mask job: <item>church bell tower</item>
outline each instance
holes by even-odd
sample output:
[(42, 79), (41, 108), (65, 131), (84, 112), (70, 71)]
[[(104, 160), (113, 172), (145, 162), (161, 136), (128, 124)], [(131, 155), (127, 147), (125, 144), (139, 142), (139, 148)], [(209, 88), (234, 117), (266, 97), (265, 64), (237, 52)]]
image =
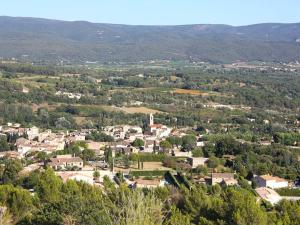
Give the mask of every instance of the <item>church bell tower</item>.
[(154, 118), (152, 112), (149, 117), (149, 126), (152, 126), (154, 123)]

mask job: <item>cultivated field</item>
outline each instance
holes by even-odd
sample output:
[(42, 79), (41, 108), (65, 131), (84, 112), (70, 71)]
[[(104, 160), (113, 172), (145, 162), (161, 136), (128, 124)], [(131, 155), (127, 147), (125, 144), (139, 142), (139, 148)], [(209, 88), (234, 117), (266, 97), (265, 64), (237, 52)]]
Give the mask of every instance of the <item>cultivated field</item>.
[[(74, 104), (70, 104), (73, 106), (86, 108), (84, 107), (90, 107), (94, 109), (102, 109), (109, 112), (118, 111), (119, 111), (130, 114), (139, 113), (148, 114), (153, 113), (151, 114), (162, 113), (164, 112), (157, 110), (145, 107), (120, 107), (104, 105), (92, 105)], [(49, 111), (54, 110), (58, 107), (62, 105), (66, 105), (68, 104), (57, 103), (53, 104), (44, 103), (40, 104), (32, 104), (31, 106), (32, 110), (36, 112), (38, 109), (39, 108), (47, 108)], [(80, 121), (83, 118), (79, 118)]]
[(83, 117), (77, 116), (79, 117), (74, 117), (76, 124), (81, 125), (83, 125), (85, 121), (86, 122), (88, 118), (89, 117)]
[(178, 94), (184, 94), (198, 96), (206, 96), (210, 94), (208, 93), (196, 90), (179, 89), (175, 89), (173, 92), (173, 93)]
[(45, 103), (41, 103), (43, 104), (32, 104), (31, 107), (34, 112), (37, 112), (39, 108), (45, 108), (49, 110), (50, 111), (55, 110), (58, 106), (62, 105), (59, 103), (51, 104)]
[(156, 110), (145, 107), (124, 107), (120, 108), (117, 109), (119, 109), (126, 113), (132, 114), (137, 113), (149, 114), (152, 113), (152, 114), (159, 113), (163, 113), (160, 111)]

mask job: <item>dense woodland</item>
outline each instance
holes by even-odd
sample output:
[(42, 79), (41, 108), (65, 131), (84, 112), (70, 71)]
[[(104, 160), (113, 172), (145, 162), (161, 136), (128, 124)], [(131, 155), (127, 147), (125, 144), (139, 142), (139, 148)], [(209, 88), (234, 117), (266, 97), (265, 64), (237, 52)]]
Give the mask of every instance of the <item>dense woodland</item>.
[[(2, 224), (10, 224), (10, 220), (18, 224), (84, 224), (88, 225), (103, 224), (130, 224), (134, 225), (143, 224), (155, 225), (162, 224), (178, 225), (187, 224), (262, 224), (281, 224), (298, 225), (300, 220), (300, 203), (284, 201), (274, 207), (265, 202), (258, 204), (255, 195), (247, 186), (237, 188), (231, 187), (223, 188), (218, 185), (214, 186), (195, 186), (191, 191), (184, 187), (177, 188), (173, 187), (158, 188), (154, 190), (131, 190), (124, 185), (117, 188), (107, 178), (104, 182), (104, 188), (93, 187), (87, 184), (70, 181), (63, 183), (50, 168), (42, 172), (33, 172), (26, 177), (17, 177), (16, 171), (21, 169), (21, 162), (6, 161), (6, 170), (1, 174), (4, 184), (0, 186), (0, 201), (7, 207), (2, 216)], [(32, 195), (26, 189), (34, 189), (36, 194)]]
[(206, 24), (183, 25), (177, 26), (141, 26), (92, 23), (84, 21), (65, 21), (42, 19), (38, 18), (10, 17), (0, 16), (0, 47), (1, 57), (14, 58), (25, 60), (34, 60), (40, 62), (88, 62), (132, 62), (152, 60), (182, 60), (201, 61), (218, 63), (223, 62), (233, 62), (241, 60), (248, 61), (259, 60), (263, 61), (288, 62), (299, 60), (299, 54), (300, 48), (298, 40), (300, 36), (299, 23), (286, 24), (282, 23), (268, 23), (245, 26), (238, 26)]

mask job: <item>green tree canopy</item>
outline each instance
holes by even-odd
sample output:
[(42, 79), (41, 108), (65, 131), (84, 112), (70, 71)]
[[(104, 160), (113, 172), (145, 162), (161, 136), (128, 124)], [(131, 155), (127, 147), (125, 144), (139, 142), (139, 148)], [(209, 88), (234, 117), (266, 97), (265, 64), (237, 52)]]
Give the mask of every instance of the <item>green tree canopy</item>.
[(134, 140), (132, 144), (134, 147), (143, 147), (145, 143), (145, 142), (141, 139), (138, 138)]

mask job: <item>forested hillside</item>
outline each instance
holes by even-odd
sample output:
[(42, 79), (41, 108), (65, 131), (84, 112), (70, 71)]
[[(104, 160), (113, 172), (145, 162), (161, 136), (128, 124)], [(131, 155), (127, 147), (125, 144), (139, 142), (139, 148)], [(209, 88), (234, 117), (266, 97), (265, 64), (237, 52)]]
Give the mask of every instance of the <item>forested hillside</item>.
[(82, 21), (72, 22), (30, 18), (0, 17), (0, 57), (9, 57), (24, 58), (35, 60), (57, 61), (61, 60), (80, 61), (99, 61), (103, 62), (116, 61), (133, 61), (162, 59), (171, 60), (187, 60), (219, 62), (246, 61), (260, 60), (265, 61), (295, 61), (300, 59), (300, 24), (261, 24), (248, 26), (236, 27), (225, 25), (194, 25), (172, 26), (135, 26), (91, 23)]

